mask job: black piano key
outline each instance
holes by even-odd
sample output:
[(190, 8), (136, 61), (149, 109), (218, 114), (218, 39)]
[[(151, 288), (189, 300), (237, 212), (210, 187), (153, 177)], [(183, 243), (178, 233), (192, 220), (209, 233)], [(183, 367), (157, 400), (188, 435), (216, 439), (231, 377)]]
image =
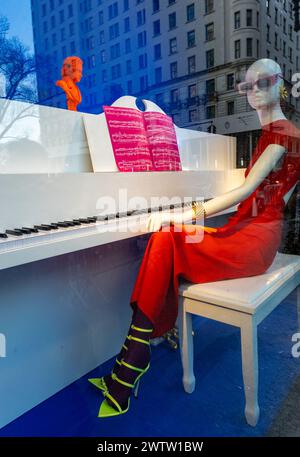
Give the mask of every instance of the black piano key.
[(96, 222), (97, 221), (97, 217), (95, 216), (91, 217), (86, 218), (91, 222)]
[(0, 233), (0, 238), (8, 238), (8, 235), (5, 233)]
[(58, 229), (58, 225), (55, 223), (51, 223), (50, 225), (52, 229), (57, 230)]
[(22, 229), (30, 230), (30, 232), (34, 233), (38, 233), (38, 229), (29, 227), (22, 227)]
[(79, 221), (80, 222), (87, 224), (91, 223), (91, 221), (90, 221), (86, 218), (80, 218)]
[(57, 222), (56, 224), (58, 227), (65, 228), (69, 227), (69, 224), (68, 224), (64, 222)]
[(77, 226), (81, 225), (81, 221), (80, 223), (79, 220), (75, 220), (75, 219), (71, 222), (73, 222), (75, 226)]
[(69, 225), (70, 226), (74, 226), (75, 225), (73, 221), (62, 221), (65, 223)]
[(15, 228), (15, 230), (20, 231), (24, 234), (29, 234), (32, 232), (28, 229), (24, 228), (18, 229), (20, 228)]
[(19, 236), (23, 235), (23, 233), (19, 230), (13, 230), (9, 229), (5, 231), (7, 232), (6, 233), (10, 235)]
[(34, 229), (35, 228), (39, 230), (46, 231), (50, 231), (51, 229), (51, 227), (47, 225), (34, 225)]

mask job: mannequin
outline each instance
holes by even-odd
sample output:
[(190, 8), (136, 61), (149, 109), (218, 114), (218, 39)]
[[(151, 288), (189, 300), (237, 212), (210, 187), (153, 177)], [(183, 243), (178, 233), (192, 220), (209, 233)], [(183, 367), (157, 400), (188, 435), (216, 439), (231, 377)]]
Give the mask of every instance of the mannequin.
[(77, 111), (77, 106), (81, 101), (82, 99), (80, 91), (76, 84), (81, 81), (82, 75), (82, 60), (78, 57), (74, 56), (70, 56), (64, 60), (61, 72), (62, 76), (61, 80), (56, 81), (56, 86), (61, 87), (64, 91), (66, 95), (67, 101), (67, 106), (68, 110)]
[[(279, 65), (270, 59), (262, 59), (251, 65), (246, 74), (246, 80), (238, 85), (239, 91), (247, 95), (249, 103), (257, 112), (262, 128), (262, 133), (250, 163), (245, 172), (245, 182), (237, 188), (197, 206), (175, 214), (151, 214), (147, 221), (148, 230), (153, 232), (148, 242), (130, 300), (130, 305), (133, 310), (133, 318), (128, 334), (111, 373), (101, 378), (91, 379), (89, 381), (101, 390), (105, 398), (100, 406), (99, 417), (107, 417), (125, 413), (129, 410), (131, 389), (136, 396), (141, 376), (148, 371), (150, 364), (150, 338), (161, 336), (175, 326), (178, 310), (178, 285), (180, 276), (193, 283), (201, 283), (263, 274), (272, 263), (281, 241), (284, 206), (290, 194), (300, 178), (300, 133), (285, 117), (280, 106), (280, 96), (282, 92), (283, 82)], [(199, 214), (212, 215), (233, 206), (239, 202), (236, 214), (229, 218), (228, 222), (214, 231), (204, 230), (202, 226), (191, 226), (186, 224)], [(186, 234), (191, 235), (191, 227), (195, 234), (202, 232), (202, 237), (195, 243), (187, 243)]]
[[(267, 149), (260, 157), (246, 178), (244, 183), (239, 187), (217, 197), (203, 204), (207, 216), (226, 209), (235, 205), (250, 195), (253, 191), (269, 173), (285, 151), (282, 146), (274, 145), (270, 145)], [(256, 85), (254, 90), (249, 92), (247, 96), (250, 106), (256, 110), (262, 126), (274, 121), (282, 119), (286, 120), (280, 105), (280, 88), (283, 84), (282, 78), (277, 78), (276, 83), (266, 91), (259, 90)], [(263, 76), (271, 76), (277, 74), (281, 74), (281, 69), (277, 62), (270, 59), (259, 59), (247, 70), (245, 82), (252, 82), (256, 81)], [(171, 222), (178, 223), (189, 221), (192, 219), (192, 210), (190, 209), (182, 215), (176, 216), (155, 214), (148, 218), (147, 226), (150, 231), (157, 231), (161, 226)]]

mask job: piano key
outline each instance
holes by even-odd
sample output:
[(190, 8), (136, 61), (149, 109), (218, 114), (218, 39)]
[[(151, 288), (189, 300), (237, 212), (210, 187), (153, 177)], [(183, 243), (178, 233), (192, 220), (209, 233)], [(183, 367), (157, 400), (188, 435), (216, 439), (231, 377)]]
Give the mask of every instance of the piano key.
[(38, 233), (38, 229), (34, 228), (26, 227), (22, 227), (22, 229), (30, 230), (30, 232), (34, 233)]
[(56, 223), (52, 223), (49, 225), (53, 228), (51, 229), (57, 230), (58, 229), (58, 225)]
[(97, 216), (98, 221), (103, 221), (107, 220), (107, 216), (105, 215), (99, 215), (101, 216)]
[(62, 221), (67, 224), (69, 225), (67, 226), (73, 226), (76, 224), (72, 221)]
[(90, 221), (86, 218), (80, 218), (79, 221), (80, 222), (88, 224), (92, 222)]
[(15, 230), (20, 231), (24, 234), (31, 234), (31, 230), (29, 229), (24, 228), (18, 229), (20, 228), (15, 228)]
[(23, 233), (19, 230), (13, 230), (9, 229), (5, 231), (7, 232), (6, 233), (10, 235), (19, 236), (23, 235)]
[(86, 218), (91, 222), (96, 222), (97, 221), (97, 217), (95, 216), (91, 217)]
[(71, 222), (75, 223), (73, 224), (77, 226), (81, 225), (81, 221), (80, 223), (79, 220), (75, 220), (75, 219)]
[(59, 222), (55, 224), (57, 225), (57, 226), (61, 228), (65, 228), (70, 227), (68, 226), (70, 225), (65, 222)]
[(8, 235), (5, 233), (0, 233), (0, 238), (8, 238)]
[(34, 225), (34, 228), (39, 229), (37, 230), (50, 231), (51, 229), (51, 227), (47, 225)]

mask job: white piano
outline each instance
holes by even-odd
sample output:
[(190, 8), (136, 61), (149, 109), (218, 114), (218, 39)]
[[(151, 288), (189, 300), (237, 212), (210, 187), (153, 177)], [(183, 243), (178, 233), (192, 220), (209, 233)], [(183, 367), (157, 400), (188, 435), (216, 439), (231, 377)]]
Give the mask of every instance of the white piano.
[[(181, 172), (155, 172), (119, 173), (115, 163), (104, 114), (94, 115), (11, 101), (1, 99), (0, 104), (0, 315), (0, 341), (5, 342), (6, 352), (0, 350), (0, 428), (115, 355), (118, 351), (128, 330), (131, 314), (129, 300), (144, 249), (149, 236), (145, 228), (149, 208), (165, 207), (174, 196), (175, 209), (179, 200), (211, 198), (240, 185), (244, 179), (244, 170), (235, 168), (235, 138), (175, 127), (183, 169)], [(113, 106), (136, 107), (135, 97), (121, 97)], [(144, 100), (145, 110), (162, 111), (155, 103)], [(118, 205), (103, 209), (102, 200), (105, 195)], [(141, 200), (140, 211), (126, 202), (136, 202), (137, 195)], [(153, 204), (155, 197), (159, 203)]]

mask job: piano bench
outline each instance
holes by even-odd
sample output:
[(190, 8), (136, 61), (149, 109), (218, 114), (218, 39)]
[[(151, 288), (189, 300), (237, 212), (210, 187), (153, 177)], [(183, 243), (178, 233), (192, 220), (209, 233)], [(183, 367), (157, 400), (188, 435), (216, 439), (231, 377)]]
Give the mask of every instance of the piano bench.
[(297, 287), (297, 300), (298, 320), (300, 316), (300, 256), (277, 253), (272, 264), (264, 274), (256, 276), (199, 284), (195, 284), (181, 280), (179, 287), (179, 307), (178, 320), (179, 340), (183, 372), (183, 385), (186, 393), (192, 393), (195, 388), (195, 378), (193, 370), (193, 352), (192, 315), (194, 314), (235, 326), (240, 328), (241, 338), (242, 367), (245, 397), (245, 414), (247, 422), (250, 426), (255, 426), (259, 418), (258, 391), (258, 362), (257, 339), (257, 326)]

